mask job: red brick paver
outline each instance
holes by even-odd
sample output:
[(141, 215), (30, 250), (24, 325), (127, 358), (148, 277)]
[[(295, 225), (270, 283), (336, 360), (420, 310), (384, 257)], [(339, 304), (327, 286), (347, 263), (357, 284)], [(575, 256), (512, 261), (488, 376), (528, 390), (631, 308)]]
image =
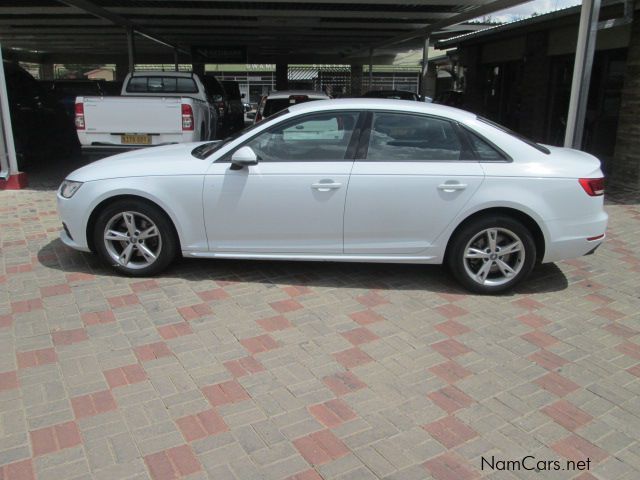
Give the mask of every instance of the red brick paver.
[(349, 451), (345, 444), (340, 440), (329, 430), (322, 430), (297, 439), (293, 443), (296, 448), (308, 463), (312, 465), (322, 465), (347, 455)]
[(200, 463), (189, 446), (184, 445), (175, 447), (160, 452), (145, 456), (144, 460), (149, 470), (153, 480), (170, 480), (179, 479), (195, 473), (201, 471), (202, 467)]
[(36, 430), (30, 432), (31, 443), (34, 456), (38, 456), (79, 445), (82, 441), (78, 428), (75, 422), (72, 421)]
[(640, 201), (606, 205), (610, 218), (607, 239), (595, 255), (536, 267), (527, 282), (509, 294), (483, 297), (466, 293), (439, 267), (416, 265), (277, 262), (179, 259), (157, 278), (130, 278), (112, 274), (93, 254), (73, 251), (57, 240), (60, 228), (54, 189), (39, 189), (0, 194), (0, 480), (156, 478), (310, 480), (359, 478), (460, 480), (517, 477), (519, 472), (480, 471), (480, 456), (515, 460), (529, 453), (546, 460), (592, 460), (589, 472), (558, 472), (557, 476), (579, 480), (640, 478), (637, 399), (640, 376), (640, 334), (637, 293), (640, 286)]

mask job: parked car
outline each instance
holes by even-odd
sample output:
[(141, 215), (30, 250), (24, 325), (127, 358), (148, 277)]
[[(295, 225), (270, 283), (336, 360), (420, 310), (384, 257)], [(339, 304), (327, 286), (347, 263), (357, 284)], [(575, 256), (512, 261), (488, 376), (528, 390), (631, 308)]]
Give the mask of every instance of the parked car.
[(220, 138), (224, 138), (234, 131), (233, 118), (232, 120), (230, 101), (227, 93), (221, 82), (212, 74), (205, 74), (202, 79), (205, 88), (209, 97), (209, 102), (216, 106), (218, 116), (217, 137)]
[(74, 118), (75, 112), (75, 101), (78, 96), (105, 96), (105, 82), (92, 80), (51, 80), (49, 81), (40, 81), (41, 85), (64, 106), (69, 118)]
[(216, 138), (218, 115), (216, 106), (210, 103), (204, 84), (196, 74), (185, 72), (170, 72), (142, 71), (127, 75), (124, 81), (120, 97), (79, 96), (76, 100), (75, 109), (75, 122), (80, 144), (86, 149), (123, 148), (127, 149), (207, 140)]
[(464, 104), (464, 94), (462, 91), (452, 90), (448, 90), (437, 94), (433, 99), (433, 103), (450, 106), (458, 108), (462, 108)]
[(359, 99), (347, 99), (296, 104), (224, 141), (172, 146), (127, 153), (90, 164), (70, 174), (58, 190), (58, 207), (63, 223), (62, 242), (78, 250), (95, 252), (119, 273), (137, 276), (153, 275), (165, 269), (178, 254), (194, 258), (276, 259), (435, 264), (446, 263), (463, 286), (478, 293), (499, 293), (524, 280), (538, 262), (552, 262), (593, 253), (603, 242), (608, 218), (603, 208), (604, 183), (599, 161), (589, 154), (571, 149), (541, 146), (473, 114), (448, 107), (417, 102)]
[(288, 91), (276, 91), (272, 92), (268, 95), (262, 97), (258, 107), (257, 112), (254, 118), (254, 122), (257, 123), (293, 105), (318, 100), (330, 100), (329, 96), (323, 92), (300, 90), (292, 90)]
[(398, 90), (373, 90), (366, 93), (361, 97), (366, 98), (374, 98), (391, 99), (402, 100), (421, 101), (421, 97), (414, 92)]
[(73, 125), (73, 117), (66, 114), (64, 106), (34, 78), (15, 62), (3, 61), (4, 66), (9, 106), (16, 150), (20, 166), (24, 168), (30, 165), (46, 161), (54, 161), (71, 155), (78, 144)]
[(229, 131), (234, 132), (244, 129), (244, 107), (242, 99), (244, 98), (244, 94), (241, 94), (238, 82), (234, 81), (221, 81), (227, 93), (230, 110), (230, 119), (229, 123), (232, 129)]

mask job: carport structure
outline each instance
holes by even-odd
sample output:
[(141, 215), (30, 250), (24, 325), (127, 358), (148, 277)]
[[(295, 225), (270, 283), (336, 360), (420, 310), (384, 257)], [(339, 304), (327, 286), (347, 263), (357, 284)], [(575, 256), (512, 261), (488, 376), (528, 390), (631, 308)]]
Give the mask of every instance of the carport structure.
[[(424, 52), (421, 91), (425, 92), (428, 74), (428, 45), (439, 39), (480, 27), (464, 23), (472, 19), (526, 2), (522, 0), (413, 0), (406, 2), (387, 0), (329, 0), (302, 2), (294, 0), (215, 1), (209, 0), (6, 0), (0, 7), (0, 42), (5, 54), (16, 60), (40, 63), (42, 79), (52, 78), (54, 63), (107, 63), (116, 65), (116, 73), (120, 78), (138, 63), (192, 63), (196, 72), (206, 63), (276, 63), (276, 84), (279, 89), (286, 85), (288, 63), (315, 63), (350, 64), (352, 68), (352, 94), (361, 91), (363, 64), (389, 64), (397, 53), (413, 48), (422, 48)], [(15, 174), (19, 170), (9, 141), (4, 149), (2, 172)], [(589, 0), (586, 4), (599, 6), (599, 0)]]

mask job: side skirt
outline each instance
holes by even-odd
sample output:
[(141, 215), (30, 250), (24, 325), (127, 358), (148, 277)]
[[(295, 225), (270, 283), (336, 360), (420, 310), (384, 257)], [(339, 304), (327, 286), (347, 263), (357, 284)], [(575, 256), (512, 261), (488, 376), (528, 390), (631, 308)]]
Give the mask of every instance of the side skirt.
[(255, 260), (275, 260), (298, 261), (319, 261), (342, 262), (383, 263), (429, 264), (438, 263), (435, 256), (367, 255), (337, 254), (298, 254), (250, 253), (226, 252), (213, 252), (183, 251), (182, 255), (187, 258), (232, 259)]

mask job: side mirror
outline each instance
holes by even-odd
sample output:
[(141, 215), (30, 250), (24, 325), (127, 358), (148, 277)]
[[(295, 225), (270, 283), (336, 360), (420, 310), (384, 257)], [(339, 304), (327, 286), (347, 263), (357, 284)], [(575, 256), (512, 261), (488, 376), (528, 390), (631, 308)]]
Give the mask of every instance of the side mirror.
[(244, 146), (234, 152), (231, 158), (231, 169), (236, 170), (241, 169), (245, 167), (256, 165), (258, 164), (258, 158), (256, 154), (250, 146)]

